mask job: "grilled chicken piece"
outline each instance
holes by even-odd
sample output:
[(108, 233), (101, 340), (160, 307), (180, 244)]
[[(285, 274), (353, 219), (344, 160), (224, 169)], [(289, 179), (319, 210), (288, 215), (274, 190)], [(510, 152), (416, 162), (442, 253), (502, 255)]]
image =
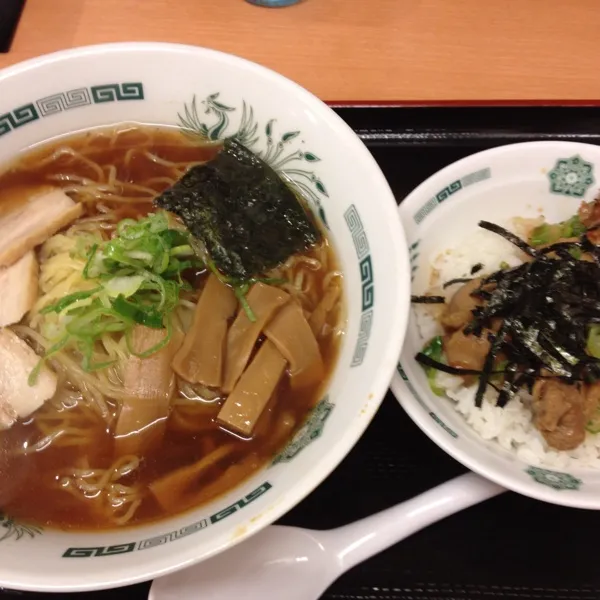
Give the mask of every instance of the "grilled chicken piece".
[(443, 345), (449, 365), (460, 368), (477, 370), (481, 370), (484, 365), (485, 359), (490, 350), (491, 345), (488, 339), (488, 334), (487, 329), (483, 331), (481, 337), (473, 335), (466, 335), (462, 330), (458, 330), (445, 338)]
[(600, 224), (600, 198), (597, 198), (590, 202), (582, 202), (578, 211), (579, 218), (583, 225), (588, 229)]
[(579, 385), (568, 384), (558, 379), (547, 378), (549, 379), (539, 379), (535, 384), (533, 390), (533, 404), (534, 424), (549, 445), (558, 450), (571, 450), (580, 445), (585, 439), (585, 426), (595, 405), (591, 396), (587, 399), (588, 395), (584, 393)]
[(62, 190), (48, 186), (41, 186), (16, 186), (7, 190), (0, 192), (0, 267), (10, 266), (35, 247), (62, 228), (72, 222), (82, 214), (83, 206), (73, 201)]
[(589, 420), (595, 417), (600, 409), (600, 382), (596, 382), (588, 385), (585, 388), (585, 392), (584, 411), (587, 419)]
[(32, 307), (37, 297), (39, 268), (34, 252), (30, 251), (10, 267), (0, 268), (0, 328), (19, 322)]
[(470, 295), (481, 285), (482, 279), (476, 278), (461, 286), (453, 295), (441, 320), (443, 325), (451, 329), (460, 329), (469, 323), (473, 318), (472, 311), (477, 307), (483, 304), (481, 299)]
[(2, 328), (0, 332), (0, 429), (10, 428), (17, 419), (27, 417), (38, 409), (55, 394), (57, 386), (57, 377), (46, 365), (42, 367), (34, 385), (30, 386), (28, 380), (30, 374), (38, 363), (39, 357), (29, 345), (8, 328)]
[(587, 229), (592, 229), (587, 234), (588, 239), (594, 244), (600, 244), (600, 230), (594, 228), (600, 225), (600, 197), (599, 197), (588, 203), (584, 202), (581, 203), (578, 213), (580, 219), (582, 223)]

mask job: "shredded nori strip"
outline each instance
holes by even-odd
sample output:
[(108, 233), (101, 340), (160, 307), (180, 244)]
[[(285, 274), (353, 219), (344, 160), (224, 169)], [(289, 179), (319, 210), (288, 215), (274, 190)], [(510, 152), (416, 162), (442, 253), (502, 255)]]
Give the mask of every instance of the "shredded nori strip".
[(484, 265), (481, 263), (476, 263), (471, 269), (470, 273), (473, 275), (481, 271)]
[(503, 408), (515, 395), (517, 393), (521, 383), (520, 377), (517, 373), (517, 365), (514, 362), (506, 367), (504, 374), (504, 380), (499, 392), (496, 405)]
[(411, 303), (432, 304), (441, 304), (445, 303), (445, 297), (441, 296), (433, 296), (435, 295), (430, 296), (424, 295), (426, 296), (421, 296), (411, 295)]
[(491, 341), (491, 347), (485, 359), (484, 365), (479, 380), (478, 387), (475, 398), (475, 403), (476, 407), (481, 408), (482, 403), (487, 384), (493, 371), (494, 364), (502, 345), (504, 338), (504, 331), (506, 326), (506, 322), (504, 322), (499, 330), (495, 335)]
[(457, 278), (446, 281), (443, 285), (443, 289), (447, 289), (446, 288), (459, 283), (467, 283), (473, 280), (471, 279), (473, 278)]
[[(524, 387), (530, 391), (536, 379), (556, 377), (567, 383), (586, 382), (590, 383), (600, 379), (600, 360), (588, 354), (586, 349), (590, 325), (600, 323), (600, 249), (587, 238), (588, 229), (577, 241), (559, 242), (537, 250), (504, 228), (482, 220), (480, 226), (503, 237), (528, 255), (530, 260), (516, 267), (500, 270), (482, 278), (480, 285), (471, 295), (484, 299), (484, 304), (472, 310), (473, 318), (463, 330), (466, 335), (487, 336), (491, 343), (482, 370), (461, 369), (438, 363), (420, 353), (416, 355), (416, 360), (422, 364), (454, 375), (478, 375), (479, 383), (474, 403), (480, 407), (487, 385), (499, 388), (491, 382), (497, 358), (501, 355), (506, 360), (496, 405), (503, 407)], [(498, 319), (502, 324), (497, 333), (490, 333)], [(578, 250), (577, 256), (573, 256), (573, 248)], [(584, 252), (587, 260), (579, 260)]]
[[(438, 370), (449, 374), (456, 375), (467, 376), (471, 375), (478, 376), (483, 372), (481, 370), (477, 370), (451, 366), (436, 360), (428, 356), (424, 352), (420, 352), (415, 355), (415, 360), (425, 367), (432, 367)], [(493, 371), (492, 374), (502, 373), (505, 371)]]
[(496, 224), (482, 220), (478, 223), (480, 227), (489, 231), (496, 233), (515, 245), (527, 254), (533, 257), (537, 256), (537, 251), (525, 241), (506, 229)]
[(240, 281), (256, 277), (283, 263), (293, 254), (304, 251), (320, 241), (321, 234), (295, 194), (269, 165), (234, 139), (227, 139), (222, 149), (213, 160), (193, 167), (176, 183), (155, 199), (156, 205), (178, 215), (190, 231), (204, 246), (208, 255), (223, 276)]

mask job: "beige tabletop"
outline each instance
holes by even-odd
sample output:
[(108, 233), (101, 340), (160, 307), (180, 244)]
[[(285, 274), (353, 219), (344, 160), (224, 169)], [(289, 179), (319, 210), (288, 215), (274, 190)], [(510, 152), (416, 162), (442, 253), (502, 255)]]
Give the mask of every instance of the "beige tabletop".
[(260, 8), (241, 0), (28, 0), (10, 52), (0, 55), (0, 67), (53, 50), (97, 43), (134, 40), (178, 42), (206, 46), (239, 55), (269, 67), (293, 79), (326, 101), (542, 100), (581, 100), (600, 99), (600, 5), (598, 0), (304, 0), (295, 6), (277, 9)]

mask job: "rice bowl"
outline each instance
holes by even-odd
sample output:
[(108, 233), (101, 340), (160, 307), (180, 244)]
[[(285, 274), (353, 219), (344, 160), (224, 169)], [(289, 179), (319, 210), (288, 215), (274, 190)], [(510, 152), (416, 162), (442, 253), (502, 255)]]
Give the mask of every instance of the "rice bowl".
[[(556, 142), (536, 142), (507, 146), (475, 154), (443, 169), (418, 187), (401, 203), (399, 211), (408, 236), (413, 278), (412, 293), (418, 296), (438, 289), (442, 283), (455, 278), (472, 277), (471, 269), (478, 264), (482, 277), (501, 268), (512, 268), (523, 262), (516, 247), (489, 231), (478, 229), (477, 224), (482, 220), (502, 226), (518, 235), (522, 234), (520, 218), (539, 222), (542, 215), (549, 223), (561, 221), (573, 215), (582, 201), (590, 202), (597, 194), (594, 174), (600, 159), (600, 150), (595, 146)], [(494, 405), (498, 393), (488, 387), (480, 409), (474, 403), (478, 385), (455, 375), (439, 372), (435, 373), (435, 388), (443, 394), (437, 395), (432, 390), (427, 375), (415, 357), (432, 337), (441, 333), (440, 326), (426, 305), (413, 305), (406, 342), (392, 387), (402, 406), (423, 430), (446, 451), (473, 470), (513, 490), (554, 503), (589, 508), (600, 508), (600, 437), (589, 433), (577, 448), (559, 451), (552, 448), (534, 426), (531, 409), (532, 397), (524, 390), (502, 408)]]

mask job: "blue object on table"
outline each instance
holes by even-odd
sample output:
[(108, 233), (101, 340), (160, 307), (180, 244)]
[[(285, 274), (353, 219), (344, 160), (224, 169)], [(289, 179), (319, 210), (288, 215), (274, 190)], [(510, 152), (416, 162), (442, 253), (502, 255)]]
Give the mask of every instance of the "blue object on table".
[(292, 5), (297, 3), (301, 0), (246, 0), (249, 2), (256, 5), (266, 7), (283, 7)]

